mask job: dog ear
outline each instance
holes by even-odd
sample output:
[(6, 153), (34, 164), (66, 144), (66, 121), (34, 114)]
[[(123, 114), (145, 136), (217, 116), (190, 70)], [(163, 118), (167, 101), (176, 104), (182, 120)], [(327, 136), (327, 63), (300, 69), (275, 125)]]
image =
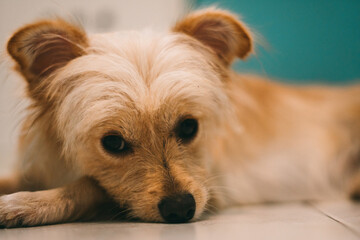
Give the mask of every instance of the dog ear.
[(173, 31), (184, 33), (198, 40), (205, 45), (211, 48), (226, 65), (229, 65), (235, 57), (237, 57), (244, 59), (253, 51), (253, 43), (251, 34), (244, 24), (240, 22), (237, 18), (228, 12), (220, 10), (210, 9), (195, 12), (189, 15), (179, 22), (173, 27)]
[(84, 54), (84, 49), (87, 45), (87, 38), (85, 33), (78, 27), (72, 25), (60, 19), (55, 20), (46, 20), (27, 25), (20, 29), (12, 36), (8, 42), (7, 48), (8, 52), (17, 63), (17, 70), (19, 70), (27, 80), (30, 85), (35, 84), (42, 78), (46, 76), (65, 65), (73, 59)]

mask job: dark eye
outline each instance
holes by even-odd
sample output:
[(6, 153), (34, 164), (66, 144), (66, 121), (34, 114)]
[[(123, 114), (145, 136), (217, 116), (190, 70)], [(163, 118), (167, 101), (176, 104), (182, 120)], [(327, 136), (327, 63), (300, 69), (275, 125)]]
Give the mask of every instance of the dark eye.
[(196, 136), (198, 129), (198, 122), (196, 119), (188, 118), (189, 119), (182, 120), (179, 124), (176, 131), (177, 135), (178, 138), (182, 140), (181, 141), (185, 143), (189, 142)]
[(112, 154), (116, 154), (123, 153), (128, 150), (129, 150), (129, 146), (128, 145), (122, 137), (118, 135), (106, 135), (108, 136), (104, 136), (101, 140), (102, 145), (106, 151)]

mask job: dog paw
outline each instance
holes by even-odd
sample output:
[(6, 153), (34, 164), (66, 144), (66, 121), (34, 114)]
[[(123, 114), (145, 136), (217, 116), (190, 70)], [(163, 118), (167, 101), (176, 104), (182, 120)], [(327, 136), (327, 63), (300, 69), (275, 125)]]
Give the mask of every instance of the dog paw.
[(43, 203), (36, 198), (36, 193), (28, 192), (20, 192), (12, 194), (6, 195), (0, 197), (0, 227), (4, 228), (8, 228), (26, 226), (31, 226), (41, 224), (45, 220), (42, 212), (43, 210)]

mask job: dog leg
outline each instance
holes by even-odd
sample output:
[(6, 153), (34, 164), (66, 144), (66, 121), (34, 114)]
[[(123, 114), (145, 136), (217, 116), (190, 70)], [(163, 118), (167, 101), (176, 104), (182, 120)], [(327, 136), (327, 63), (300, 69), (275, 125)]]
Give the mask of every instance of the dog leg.
[(83, 217), (92, 209), (96, 209), (97, 205), (102, 203), (108, 199), (105, 193), (97, 184), (94, 180), (84, 177), (71, 184), (64, 187), (48, 190), (33, 192), (19, 192), (2, 196), (0, 198), (0, 226), (5, 227), (13, 227), (30, 226), (57, 223), (67, 221), (73, 221)]
[(15, 175), (5, 178), (1, 178), (0, 181), (0, 195), (8, 194), (16, 192), (21, 190), (20, 182), (19, 179), (17, 175)]

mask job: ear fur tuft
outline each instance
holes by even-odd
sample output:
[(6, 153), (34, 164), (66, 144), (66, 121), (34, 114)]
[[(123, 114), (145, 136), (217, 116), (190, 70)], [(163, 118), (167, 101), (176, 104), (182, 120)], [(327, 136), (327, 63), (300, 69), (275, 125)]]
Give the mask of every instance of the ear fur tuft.
[(33, 82), (36, 79), (40, 78), (49, 74), (55, 70), (65, 65), (71, 60), (84, 54), (84, 48), (87, 46), (88, 42), (86, 35), (81, 28), (75, 26), (61, 19), (57, 19), (55, 20), (44, 20), (27, 25), (20, 29), (12, 36), (8, 42), (7, 48), (8, 52), (17, 63), (17, 69), (22, 73), (29, 83)]
[(174, 32), (178, 32), (186, 34), (196, 39), (205, 45), (211, 48), (225, 64), (230, 64), (236, 56), (237, 57), (244, 59), (253, 51), (253, 40), (252, 35), (246, 26), (242, 23), (233, 15), (226, 11), (211, 8), (194, 12), (178, 22), (172, 29)]

